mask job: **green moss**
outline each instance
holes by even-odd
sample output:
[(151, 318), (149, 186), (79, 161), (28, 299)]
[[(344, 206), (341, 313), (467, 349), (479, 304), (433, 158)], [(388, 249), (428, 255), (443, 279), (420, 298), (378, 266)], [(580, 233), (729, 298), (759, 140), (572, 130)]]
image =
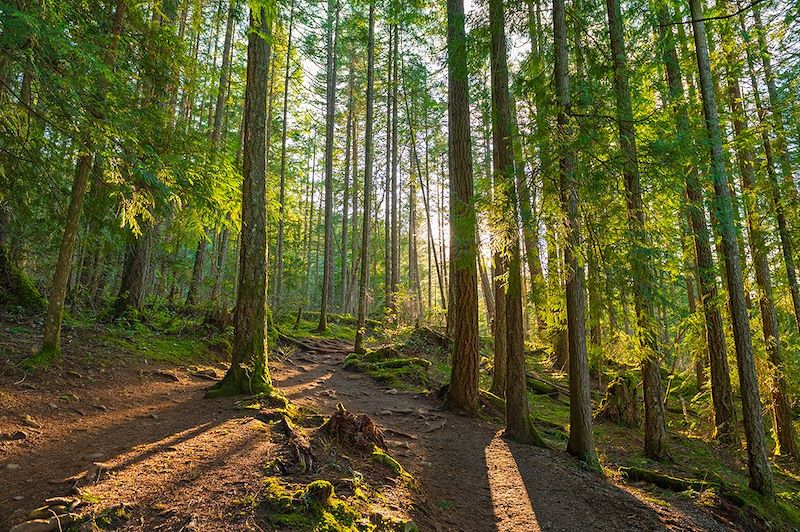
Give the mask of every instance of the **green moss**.
[(60, 346), (54, 344), (43, 346), (36, 354), (23, 360), (20, 364), (24, 369), (31, 370), (39, 369), (48, 367), (55, 362), (61, 359), (61, 351)]
[(285, 527), (295, 530), (310, 530), (324, 532), (370, 531), (376, 528), (368, 519), (343, 500), (336, 497), (333, 487), (327, 480), (316, 480), (298, 489), (292, 489), (284, 484), (276, 477), (270, 477), (265, 482), (265, 496), (263, 501), (270, 524), (276, 527)]
[(414, 357), (392, 356), (398, 354), (394, 349), (383, 348), (375, 351), (368, 350), (363, 356), (353, 353), (347, 356), (343, 364), (344, 368), (352, 368), (367, 374), (391, 387), (417, 389), (425, 389), (433, 383), (427, 372), (431, 366), (431, 361), (422, 358)]
[(374, 461), (387, 467), (395, 475), (407, 479), (411, 479), (412, 477), (402, 466), (397, 460), (383, 450), (376, 446), (375, 445), (371, 456)]
[(257, 395), (260, 397), (266, 397), (272, 395), (274, 390), (264, 367), (231, 366), (222, 379), (208, 389), (205, 396), (207, 398), (227, 397), (239, 395)]

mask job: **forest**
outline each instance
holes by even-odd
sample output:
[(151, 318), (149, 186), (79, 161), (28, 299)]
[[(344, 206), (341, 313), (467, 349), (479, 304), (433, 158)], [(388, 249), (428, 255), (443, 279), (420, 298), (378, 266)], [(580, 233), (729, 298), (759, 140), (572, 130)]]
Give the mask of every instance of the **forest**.
[(11, 0), (0, 4), (0, 530), (19, 532), (130, 530), (492, 531), (497, 530), (800, 530), (800, 200), (800, 4), (787, 0), (189, 0)]

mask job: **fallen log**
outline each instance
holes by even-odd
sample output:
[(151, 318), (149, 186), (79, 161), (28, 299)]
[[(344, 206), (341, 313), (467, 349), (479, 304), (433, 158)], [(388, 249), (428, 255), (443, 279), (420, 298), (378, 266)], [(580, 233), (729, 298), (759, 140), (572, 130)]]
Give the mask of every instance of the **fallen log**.
[(718, 488), (719, 484), (705, 480), (697, 479), (688, 479), (671, 476), (651, 470), (635, 467), (620, 467), (619, 471), (623, 477), (635, 481), (641, 481), (650, 483), (662, 488), (677, 492), (688, 491), (686, 490), (703, 491), (712, 488)]

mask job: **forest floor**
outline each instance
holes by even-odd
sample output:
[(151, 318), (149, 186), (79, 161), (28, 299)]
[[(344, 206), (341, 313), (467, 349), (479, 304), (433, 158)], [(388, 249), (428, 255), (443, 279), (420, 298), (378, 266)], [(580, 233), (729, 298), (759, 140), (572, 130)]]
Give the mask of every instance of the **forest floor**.
[[(381, 427), (389, 451), (411, 476), (393, 472), (362, 455), (315, 444), (316, 469), (287, 476), (280, 468), (287, 439), (262, 417), (263, 405), (232, 398), (210, 400), (202, 398), (213, 377), (221, 377), (225, 369), (205, 344), (178, 330), (171, 336), (143, 332), (137, 325), (119, 325), (110, 333), (104, 324), (66, 328), (63, 365), (33, 374), (23, 374), (14, 364), (34, 349), (39, 339), (37, 322), (0, 315), (0, 435), (0, 531), (14, 525), (49, 497), (79, 495), (82, 503), (77, 512), (93, 515), (115, 530), (263, 530), (293, 528), (273, 518), (276, 489), (290, 492), (320, 477), (331, 481), (342, 502), (353, 506), (357, 526), (410, 530), (411, 519), (422, 530), (710, 530), (747, 529), (752, 526), (700, 497), (688, 497), (590, 472), (561, 451), (518, 445), (503, 439), (497, 420), (469, 418), (444, 410), (434, 395), (383, 385), (369, 376), (342, 368), (348, 345), (307, 339), (310, 349), (284, 346), (270, 361), (273, 383), (293, 402), (328, 417), (341, 402), (352, 413), (366, 413)], [(307, 427), (319, 425), (311, 412)]]

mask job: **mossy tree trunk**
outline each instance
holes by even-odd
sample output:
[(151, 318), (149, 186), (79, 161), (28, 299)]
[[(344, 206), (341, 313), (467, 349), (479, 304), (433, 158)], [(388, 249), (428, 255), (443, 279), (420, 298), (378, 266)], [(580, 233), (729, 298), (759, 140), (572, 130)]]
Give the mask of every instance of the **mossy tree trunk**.
[(244, 152), (242, 199), (242, 218), (240, 240), (239, 280), (234, 318), (234, 336), (231, 366), (223, 379), (209, 390), (209, 396), (270, 392), (271, 385), (267, 364), (267, 249), (266, 216), (267, 197), (266, 190), (266, 109), (268, 93), (268, 76), (270, 57), (270, 23), (267, 12), (263, 7), (257, 12), (250, 11), (251, 31), (248, 38), (247, 77), (245, 93)]
[(503, 0), (489, 0), (489, 23), (491, 39), (490, 56), (492, 115), (493, 158), (496, 181), (500, 193), (496, 197), (499, 205), (507, 215), (501, 228), (500, 258), (506, 269), (508, 281), (500, 289), (505, 291), (506, 351), (506, 384), (505, 388), (506, 408), (506, 435), (519, 442), (543, 445), (542, 441), (532, 424), (529, 413), (525, 369), (521, 271), (522, 265), (519, 232), (517, 221), (518, 208), (515, 188), (512, 104), (509, 89), (506, 36), (505, 31), (505, 12)]
[[(81, 142), (81, 152), (76, 161), (72, 191), (52, 284), (45, 321), (44, 335), (41, 350), (36, 358), (36, 362), (46, 363), (50, 360), (59, 356), (61, 352), (60, 341), (64, 302), (68, 286), (73, 253), (77, 239), (83, 201), (87, 189), (94, 156), (92, 143), (88, 135), (84, 135), (85, 142)], [(118, 0), (114, 14), (111, 31), (111, 41), (104, 54), (104, 62), (107, 67), (113, 66), (118, 41), (126, 8), (125, 0)], [(97, 90), (99, 99), (103, 100), (105, 91), (105, 82), (101, 82)]]

